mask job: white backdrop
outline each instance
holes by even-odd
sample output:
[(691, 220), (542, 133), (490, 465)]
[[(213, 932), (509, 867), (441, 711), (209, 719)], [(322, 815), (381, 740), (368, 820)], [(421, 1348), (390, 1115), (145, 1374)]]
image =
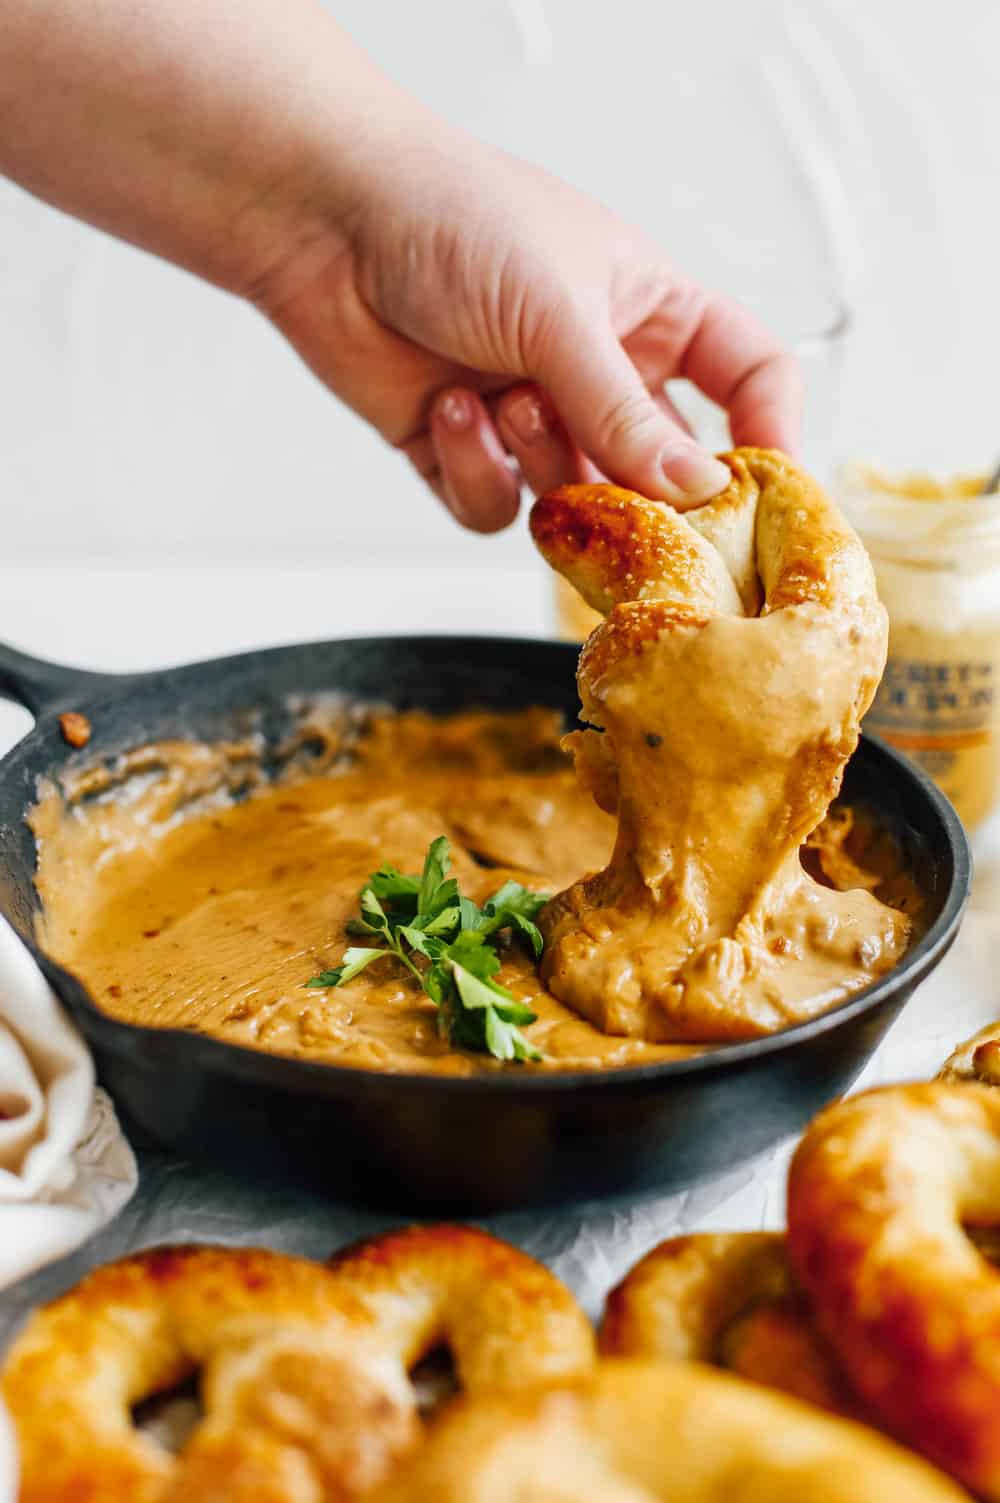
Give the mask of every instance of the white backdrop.
[[(327, 0), (332, 9), (388, 70), (447, 114), (485, 136), (547, 164), (646, 224), (685, 266), (770, 308), (773, 289), (796, 300), (792, 332), (830, 292), (850, 299), (856, 319), (840, 421), (817, 465), (840, 452), (946, 465), (986, 463), (1000, 446), (996, 356), (1000, 178), (1000, 7), (995, 0), (954, 0), (945, 8), (898, 0), (614, 0)], [(465, 536), (424, 495), (402, 462), (319, 387), (256, 314), (196, 280), (78, 225), (0, 182), (0, 493), (4, 562), (104, 556), (146, 564), (171, 558), (306, 560), (330, 573), (360, 559), (449, 559), (477, 566), (527, 559), (521, 532), (486, 541)], [(0, 635), (19, 634), (0, 615)]]

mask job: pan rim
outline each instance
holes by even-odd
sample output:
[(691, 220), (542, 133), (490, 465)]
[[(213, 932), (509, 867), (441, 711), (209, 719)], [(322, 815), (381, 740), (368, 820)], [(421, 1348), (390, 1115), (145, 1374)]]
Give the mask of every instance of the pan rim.
[[(127, 1041), (142, 1039), (165, 1053), (180, 1049), (227, 1073), (270, 1085), (298, 1087), (304, 1095), (310, 1082), (365, 1091), (393, 1088), (413, 1093), (469, 1096), (485, 1091), (505, 1096), (541, 1097), (589, 1090), (612, 1093), (700, 1074), (711, 1075), (750, 1066), (772, 1054), (807, 1044), (893, 999), (901, 990), (910, 995), (954, 943), (969, 900), (973, 861), (966, 833), (952, 805), (924, 771), (878, 737), (863, 732), (859, 745), (874, 749), (919, 793), (944, 836), (952, 861), (952, 879), (938, 915), (924, 935), (890, 972), (813, 1018), (757, 1038), (716, 1045), (690, 1057), (600, 1070), (554, 1070), (550, 1073), (514, 1073), (512, 1068), (457, 1078), (417, 1072), (384, 1072), (331, 1062), (298, 1059), (177, 1028), (158, 1028), (117, 1019), (100, 1009), (79, 977), (47, 955), (33, 939), (27, 945), (50, 981), (70, 983), (55, 988), (61, 1002), (76, 1019), (82, 1013), (94, 1022), (84, 1033), (100, 1032), (102, 1048), (123, 1054)], [(143, 672), (93, 675), (81, 673), (81, 692), (73, 702), (83, 711), (141, 681), (183, 677), (223, 663), (245, 667), (297, 651), (398, 646), (473, 650), (484, 642), (516, 652), (575, 652), (574, 644), (550, 638), (501, 636), (485, 633), (394, 634), (338, 638), (276, 645)], [(51, 730), (59, 705), (41, 711), (33, 728), (0, 761), (0, 775), (10, 761)]]

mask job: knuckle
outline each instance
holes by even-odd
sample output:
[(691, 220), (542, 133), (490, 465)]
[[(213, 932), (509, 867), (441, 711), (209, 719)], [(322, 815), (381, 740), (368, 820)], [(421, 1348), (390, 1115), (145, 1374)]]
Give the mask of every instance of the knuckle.
[(626, 392), (615, 399), (606, 407), (597, 422), (595, 429), (595, 439), (601, 451), (605, 453), (620, 451), (623, 447), (631, 447), (649, 429), (652, 423), (659, 421), (655, 409), (651, 411), (651, 400), (642, 393)]

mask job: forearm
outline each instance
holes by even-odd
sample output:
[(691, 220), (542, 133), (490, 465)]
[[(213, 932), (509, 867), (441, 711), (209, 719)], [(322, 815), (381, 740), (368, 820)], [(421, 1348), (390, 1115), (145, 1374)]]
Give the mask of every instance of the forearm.
[(407, 117), (420, 109), (389, 82), (313, 0), (54, 0), (0, 0), (0, 170), (42, 199), (239, 293), (250, 292), (302, 240), (348, 225), (388, 133), (405, 133)]

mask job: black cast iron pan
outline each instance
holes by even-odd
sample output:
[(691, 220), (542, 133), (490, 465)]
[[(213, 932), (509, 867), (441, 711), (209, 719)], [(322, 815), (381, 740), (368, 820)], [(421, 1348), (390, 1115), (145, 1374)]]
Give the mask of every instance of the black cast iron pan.
[[(532, 1075), (514, 1070), (488, 1079), (391, 1076), (270, 1056), (198, 1035), (126, 1025), (101, 1014), (77, 979), (38, 951), (33, 935), (35, 849), (24, 815), (35, 800), (38, 777), (167, 737), (221, 738), (246, 729), (250, 711), (259, 730), (276, 741), (287, 729), (288, 696), (336, 690), (366, 700), (444, 712), (474, 705), (507, 708), (541, 703), (576, 717), (575, 648), (560, 643), (496, 638), (424, 637), (359, 639), (274, 649), (148, 674), (108, 676), (61, 668), (0, 647), (0, 692), (36, 713), (35, 729), (0, 764), (0, 909), (31, 948), (93, 1049), (99, 1072), (135, 1139), (189, 1156), (212, 1156), (279, 1171), (323, 1186), (334, 1197), (399, 1213), (474, 1214), (683, 1188), (720, 1172), (799, 1131), (812, 1114), (851, 1084), (918, 983), (937, 965), (955, 938), (970, 884), (970, 854), (958, 817), (926, 777), (886, 746), (865, 738), (846, 772), (845, 793), (875, 805), (904, 838), (935, 916), (929, 930), (892, 973), (830, 1013), (769, 1038), (722, 1047), (703, 1057), (612, 1072)], [(59, 734), (57, 713), (80, 710), (92, 721), (93, 739), (84, 752), (72, 753)]]

